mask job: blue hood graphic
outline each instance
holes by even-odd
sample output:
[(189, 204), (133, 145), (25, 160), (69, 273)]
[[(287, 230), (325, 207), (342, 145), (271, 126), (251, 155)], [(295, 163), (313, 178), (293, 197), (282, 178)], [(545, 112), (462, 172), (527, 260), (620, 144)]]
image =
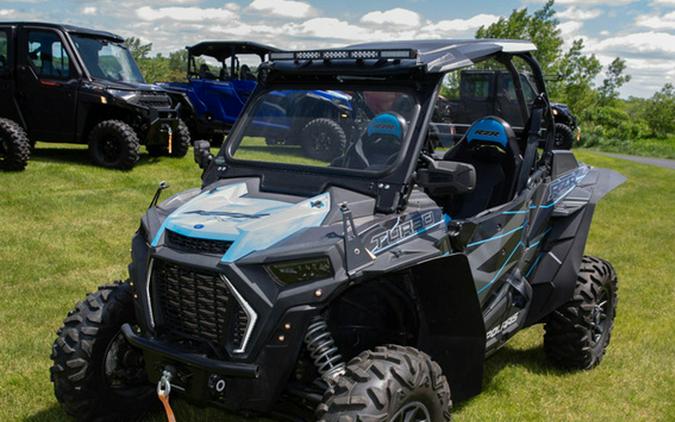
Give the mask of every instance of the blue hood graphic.
[(325, 193), (303, 201), (296, 203), (247, 196), (248, 190), (245, 182), (218, 187), (200, 194), (183, 205), (167, 217), (152, 241), (153, 248), (159, 244), (166, 229), (189, 237), (205, 239), (233, 241), (232, 245), (222, 258), (222, 262), (233, 262), (253, 252), (266, 249), (287, 237), (304, 229), (321, 225), (330, 209), (330, 195)]

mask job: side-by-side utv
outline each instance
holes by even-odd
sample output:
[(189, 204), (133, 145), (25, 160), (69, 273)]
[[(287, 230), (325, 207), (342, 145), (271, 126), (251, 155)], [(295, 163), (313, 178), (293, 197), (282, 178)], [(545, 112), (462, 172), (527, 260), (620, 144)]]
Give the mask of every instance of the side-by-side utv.
[(156, 86), (146, 84), (135, 61), (120, 36), (108, 32), (72, 26), (38, 22), (0, 22), (0, 137), (0, 168), (19, 170), (25, 168), (36, 141), (87, 144), (91, 160), (96, 164), (107, 168), (131, 169), (139, 159), (141, 145), (145, 145), (150, 155), (185, 156), (191, 143), (188, 128), (178, 117), (179, 107), (164, 90)]
[[(530, 42), (505, 40), (437, 40), (362, 44), (339, 49), (272, 53), (259, 70), (259, 84), (217, 155), (212, 156), (205, 141), (196, 142), (195, 158), (204, 170), (202, 186), (159, 200), (159, 188), (133, 237), (129, 279), (100, 287), (69, 312), (53, 346), (51, 374), (57, 397), (67, 413), (82, 420), (129, 420), (155, 407), (157, 391), (166, 404), (169, 392), (198, 404), (220, 407), (243, 415), (262, 414), (326, 421), (449, 421), (452, 401), (464, 400), (481, 392), (484, 361), (520, 330), (540, 323), (545, 325), (544, 349), (552, 364), (568, 369), (587, 370), (600, 363), (609, 343), (617, 302), (617, 276), (609, 262), (584, 253), (596, 202), (625, 179), (617, 173), (580, 164), (570, 150), (554, 150), (555, 125), (541, 70), (532, 54), (535, 48)], [(521, 125), (513, 124), (500, 115), (480, 116), (453, 147), (444, 150), (431, 140), (434, 108), (445, 75), (476, 64), (502, 66), (513, 76)], [(353, 104), (344, 147), (322, 161), (308, 156), (298, 145), (270, 144), (256, 135), (259, 123), (273, 127), (281, 118), (270, 105), (280, 91), (309, 97), (317, 90), (337, 92)], [(536, 101), (526, 102), (517, 71), (526, 65), (536, 85)]]

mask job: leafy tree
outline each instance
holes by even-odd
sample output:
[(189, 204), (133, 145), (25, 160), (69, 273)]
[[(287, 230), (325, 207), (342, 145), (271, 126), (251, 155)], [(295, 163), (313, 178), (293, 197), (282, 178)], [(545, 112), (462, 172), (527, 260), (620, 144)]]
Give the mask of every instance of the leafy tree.
[(626, 74), (625, 75), (626, 65), (626, 61), (618, 57), (617, 56), (607, 68), (606, 75), (607, 76), (599, 90), (600, 97), (603, 104), (606, 104), (618, 98), (619, 94), (619, 89), (624, 85), (631, 80), (631, 76)]
[(501, 18), (496, 22), (486, 27), (480, 27), (476, 34), (476, 38), (494, 38), (525, 39), (530, 40), (537, 46), (537, 50), (534, 54), (545, 73), (549, 73), (561, 53), (563, 42), (558, 26), (559, 22), (555, 17), (554, 0), (548, 0), (546, 4), (540, 9), (529, 15), (527, 8), (514, 10), (508, 18)]
[(647, 122), (653, 134), (658, 137), (664, 137), (670, 134), (675, 134), (675, 89), (672, 83), (668, 83), (650, 99), (646, 103), (644, 118)]
[(579, 113), (592, 106), (597, 102), (597, 92), (593, 89), (594, 85), (593, 81), (603, 68), (597, 58), (593, 55), (588, 56), (583, 53), (584, 46), (583, 40), (579, 39), (573, 42), (569, 50), (566, 52), (556, 61), (555, 66), (557, 73), (561, 75), (562, 79), (549, 84), (552, 98), (555, 98), (568, 104), (574, 112)]
[(137, 61), (148, 58), (149, 55), (152, 49), (152, 43), (144, 44), (142, 42), (139, 38), (131, 37), (126, 39), (124, 43), (130, 51), (135, 60)]

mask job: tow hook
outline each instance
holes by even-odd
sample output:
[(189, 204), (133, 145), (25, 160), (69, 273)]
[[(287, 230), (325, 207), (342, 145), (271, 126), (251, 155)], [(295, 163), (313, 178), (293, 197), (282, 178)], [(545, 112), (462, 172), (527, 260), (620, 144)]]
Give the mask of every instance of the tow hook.
[(157, 385), (157, 395), (160, 401), (162, 402), (168, 422), (176, 422), (175, 416), (170, 404), (171, 380), (173, 377), (173, 371), (169, 366), (163, 370), (162, 375)]
[(169, 155), (172, 154), (173, 138), (173, 132), (171, 127), (169, 126), (167, 126), (167, 130), (168, 138), (167, 143), (168, 141), (168, 153)]

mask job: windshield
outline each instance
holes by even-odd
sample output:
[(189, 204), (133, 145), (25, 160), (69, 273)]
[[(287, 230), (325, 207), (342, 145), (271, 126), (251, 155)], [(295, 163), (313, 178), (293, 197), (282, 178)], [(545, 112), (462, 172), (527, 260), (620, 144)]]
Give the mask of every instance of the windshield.
[(379, 91), (356, 89), (346, 89), (341, 91), (325, 90), (273, 90), (262, 94), (244, 116), (238, 129), (229, 141), (229, 152), (235, 159), (252, 161), (379, 172), (393, 166), (404, 149), (408, 134), (418, 113), (419, 106), (414, 96), (403, 91)]
[(90, 74), (93, 78), (113, 81), (137, 83), (144, 83), (144, 79), (136, 63), (127, 48), (120, 44), (112, 42), (108, 40), (78, 35), (71, 35), (79, 54)]

